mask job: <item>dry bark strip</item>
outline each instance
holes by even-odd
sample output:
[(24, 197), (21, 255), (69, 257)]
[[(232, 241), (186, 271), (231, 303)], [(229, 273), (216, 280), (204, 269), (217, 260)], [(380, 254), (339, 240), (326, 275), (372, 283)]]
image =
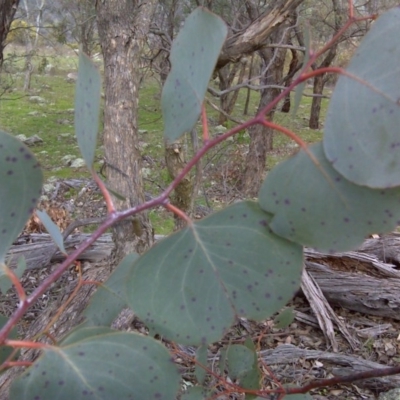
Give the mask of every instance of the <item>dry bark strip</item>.
[[(305, 250), (305, 263), (307, 271), (322, 291), (329, 303), (367, 314), (400, 320), (400, 272), (397, 267), (400, 263), (400, 234), (394, 233), (373, 239), (367, 239), (358, 251), (340, 253), (333, 255), (320, 253), (310, 249)], [(63, 256), (55, 247), (48, 234), (31, 234), (19, 238), (12, 247), (8, 255), (9, 262), (11, 267), (15, 266), (19, 256), (24, 255), (29, 269), (44, 268), (51, 264), (62, 260)], [(113, 247), (111, 235), (105, 234), (93, 245), (80, 256), (81, 261), (98, 262), (109, 255)], [(88, 234), (73, 234), (66, 239), (65, 246), (67, 250), (72, 250), (88, 237)], [(309, 300), (316, 296), (308, 295)], [(307, 294), (311, 291), (306, 289)], [(305, 284), (303, 280), (303, 289)]]
[(335, 337), (334, 324), (338, 328), (350, 345), (353, 350), (359, 348), (360, 344), (359, 340), (355, 336), (350, 333), (345, 324), (336, 314), (325, 298), (322, 291), (313, 277), (308, 272), (306, 268), (303, 272), (302, 279), (301, 288), (309, 303), (318, 321), (319, 326), (323, 332), (327, 340), (330, 344), (334, 352), (339, 352), (339, 347)]
[[(309, 372), (309, 368), (304, 368), (304, 373), (300, 373), (301, 365), (301, 360), (316, 361), (323, 364), (323, 368), (331, 373), (335, 376), (346, 376), (375, 369), (387, 368), (387, 366), (371, 361), (365, 360), (359, 357), (316, 350), (312, 350), (302, 349), (290, 344), (284, 344), (273, 349), (261, 350), (259, 354), (263, 361), (275, 372), (279, 375), (279, 371), (275, 369), (280, 365), (285, 367), (284, 375), (290, 375), (305, 376)], [(364, 387), (374, 392), (386, 391), (400, 386), (400, 376), (395, 375), (386, 377), (368, 379), (355, 383), (360, 387)], [(288, 371), (287, 368), (292, 369), (293, 372)]]

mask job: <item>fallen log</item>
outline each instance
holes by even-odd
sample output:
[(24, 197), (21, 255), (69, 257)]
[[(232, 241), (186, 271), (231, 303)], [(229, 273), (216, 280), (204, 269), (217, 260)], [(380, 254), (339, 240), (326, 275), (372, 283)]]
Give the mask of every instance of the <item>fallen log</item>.
[[(400, 273), (397, 269), (397, 263), (400, 258), (400, 235), (392, 234), (373, 239), (368, 239), (358, 251), (338, 254), (334, 255), (319, 253), (310, 249), (305, 249), (305, 265), (308, 272), (330, 302), (354, 310), (384, 317), (400, 319), (399, 307), (400, 303)], [(291, 363), (296, 358), (325, 360), (326, 363), (337, 364), (332, 372), (336, 374), (349, 374), (383, 366), (354, 357), (340, 354), (301, 349), (287, 345), (260, 353), (268, 365), (283, 363)], [(59, 251), (55, 252), (55, 246), (48, 234), (31, 234), (19, 238), (12, 247), (8, 255), (10, 266), (14, 265), (19, 256), (24, 255), (29, 269), (38, 268), (62, 260), (64, 256)], [(94, 263), (94, 267), (84, 270), (83, 279), (93, 281), (102, 281), (110, 274), (110, 265), (106, 262), (95, 265), (97, 261), (106, 259), (113, 247), (110, 234), (105, 234), (92, 246), (80, 256), (80, 260), (87, 260)], [(60, 338), (81, 320), (81, 315), (94, 288), (84, 284), (78, 294), (59, 317), (51, 330), (53, 337)], [(72, 292), (77, 283), (76, 280), (63, 288), (57, 300), (51, 303), (28, 328), (25, 333), (27, 337), (32, 337), (41, 332)], [(399, 377), (387, 377), (369, 381), (365, 385), (378, 391), (400, 386)], [(0, 399), (7, 399), (9, 384), (18, 371), (10, 371), (0, 377)], [(66, 238), (66, 250), (71, 251), (90, 235), (78, 233)], [(132, 317), (129, 313), (128, 317), (116, 324), (117, 327), (126, 329)], [(34, 359), (35, 355), (30, 351), (24, 353), (24, 359)]]

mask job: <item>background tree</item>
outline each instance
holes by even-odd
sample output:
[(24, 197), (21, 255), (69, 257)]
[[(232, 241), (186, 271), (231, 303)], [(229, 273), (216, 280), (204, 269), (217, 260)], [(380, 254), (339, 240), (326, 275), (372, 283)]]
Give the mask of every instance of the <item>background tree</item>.
[[(248, 196), (255, 197), (258, 192), (264, 176), (267, 154), (273, 147), (273, 129), (259, 125), (255, 125), (249, 128), (250, 141), (249, 150), (246, 157), (244, 170), (241, 185), (242, 191)], [(277, 96), (281, 90), (276, 88), (268, 88), (268, 86), (281, 83), (283, 76), (283, 70), (285, 62), (286, 48), (267, 47), (259, 51), (262, 62), (262, 77), (259, 83), (267, 88), (261, 90), (261, 94), (257, 112), (259, 112)], [(269, 37), (269, 42), (282, 44), (285, 45), (289, 37), (289, 32), (291, 28), (288, 23), (292, 22), (290, 19), (287, 24), (283, 24)], [(273, 108), (266, 116), (269, 120), (273, 120), (275, 111)]]
[[(150, 0), (140, 5), (128, 0), (97, 1), (96, 5), (98, 29), (104, 60), (104, 86), (105, 94), (104, 117), (104, 130), (103, 134), (107, 180), (111, 189), (123, 196), (125, 200), (114, 199), (118, 209), (134, 206), (144, 201), (141, 155), (138, 146), (138, 94), (140, 78), (140, 59), (156, 1)], [(126, 220), (116, 225), (113, 232), (116, 251), (114, 255), (117, 262), (126, 254), (134, 251), (141, 253), (152, 244), (152, 229), (146, 214), (142, 213), (133, 219)]]
[(55, 2), (52, 6), (56, 15), (58, 16), (59, 20), (57, 24), (57, 35), (64, 38), (68, 34), (78, 43), (82, 46), (82, 50), (88, 55), (91, 56), (98, 43), (96, 39), (96, 17), (95, 0), (62, 0), (59, 2)]
[(0, 69), (3, 63), (3, 53), (5, 45), (5, 41), (11, 25), (19, 4), (19, 0), (0, 0)]
[[(25, 63), (25, 70), (24, 91), (28, 91), (30, 88), (32, 73), (34, 68), (32, 62), (32, 60), (37, 50), (39, 42), (40, 31), (43, 18), (43, 13), (46, 0), (37, 0), (33, 7), (27, 0), (23, 0), (22, 4), (23, 6), (23, 17), (27, 22), (33, 24), (24, 29), (24, 35), (26, 48)], [(32, 30), (34, 30), (36, 34), (32, 35)]]

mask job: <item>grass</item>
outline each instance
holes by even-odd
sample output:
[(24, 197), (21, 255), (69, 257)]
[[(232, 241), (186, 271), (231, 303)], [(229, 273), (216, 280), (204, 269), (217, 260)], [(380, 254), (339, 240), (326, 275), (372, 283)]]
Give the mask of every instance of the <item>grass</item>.
[[(57, 58), (56, 75), (35, 74), (32, 79), (31, 91), (27, 94), (22, 91), (23, 79), (19, 63), (15, 67), (17, 72), (13, 77), (12, 90), (4, 94), (0, 99), (0, 129), (15, 135), (24, 133), (27, 137), (37, 134), (45, 142), (32, 148), (43, 167), (45, 178), (81, 178), (89, 176), (85, 168), (73, 169), (61, 160), (65, 156), (81, 157), (74, 133), (73, 117), (74, 97), (74, 85), (66, 81), (66, 74), (76, 68), (76, 58), (69, 56)], [(149, 79), (141, 86), (139, 109), (140, 146), (144, 160), (145, 191), (154, 196), (169, 184), (170, 180), (165, 167), (163, 148), (163, 126), (160, 103), (161, 91), (159, 83), (154, 79)], [(322, 139), (322, 132), (307, 128), (311, 104), (311, 97), (303, 97), (296, 116), (276, 111), (275, 121), (297, 133), (305, 142), (312, 143)], [(218, 169), (218, 163), (226, 163), (226, 154), (247, 148), (249, 137), (246, 132), (242, 132), (236, 138), (205, 158), (205, 164)], [(290, 139), (277, 132), (274, 138), (274, 150), (268, 155), (267, 171), (294, 151), (294, 146)], [(160, 234), (167, 234), (172, 231), (174, 224), (172, 216), (160, 210), (151, 210), (149, 215), (156, 232)], [(241, 114), (245, 103), (246, 93), (243, 89), (239, 95), (233, 116), (242, 120), (246, 118)], [(254, 113), (258, 105), (259, 93), (252, 92), (249, 113)], [(218, 119), (218, 113), (209, 107), (208, 112), (211, 127)], [(100, 169), (102, 154), (100, 145), (96, 153), (96, 168)], [(30, 101), (30, 96), (44, 97), (45, 103), (41, 104)], [(210, 189), (215, 184), (211, 175), (204, 183), (204, 187)], [(325, 116), (328, 102), (324, 98), (322, 106), (321, 121)], [(198, 198), (197, 203), (201, 205), (208, 205), (203, 196)], [(228, 127), (234, 126), (233, 122), (228, 122)], [(2, 76), (3, 82), (8, 76)], [(221, 204), (217, 200), (216, 207)], [(217, 103), (215, 98), (212, 102)]]

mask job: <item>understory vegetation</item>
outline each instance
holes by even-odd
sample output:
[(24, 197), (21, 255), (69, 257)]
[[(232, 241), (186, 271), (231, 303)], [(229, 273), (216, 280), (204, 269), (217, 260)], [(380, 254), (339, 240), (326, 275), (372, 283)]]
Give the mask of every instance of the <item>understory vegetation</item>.
[[(15, 135), (24, 135), (28, 138), (37, 134), (43, 141), (30, 147), (40, 162), (44, 172), (45, 180), (81, 179), (90, 177), (86, 167), (71, 168), (71, 159), (81, 157), (74, 131), (74, 100), (75, 84), (66, 77), (70, 73), (77, 73), (77, 53), (66, 47), (61, 50), (62, 55), (56, 57), (57, 66), (48, 73), (38, 71), (43, 58), (53, 64), (54, 56), (46, 56), (46, 48), (40, 49), (29, 93), (23, 92), (23, 78), (22, 65), (18, 57), (18, 47), (9, 47), (6, 56), (10, 61), (2, 75), (2, 85), (7, 88), (0, 100), (0, 129)], [(195, 202), (200, 208), (197, 216), (203, 216), (212, 210), (218, 209), (243, 196), (238, 189), (238, 184), (249, 142), (248, 132), (243, 132), (208, 153), (203, 162), (203, 180)], [(163, 123), (161, 112), (161, 85), (154, 76), (146, 76), (140, 87), (139, 119), (140, 139), (139, 144), (143, 160), (143, 174), (146, 190), (150, 196), (154, 196), (169, 184), (171, 180), (165, 165), (164, 147), (162, 143)], [(312, 97), (306, 95), (312, 91), (310, 87), (303, 97), (297, 114), (279, 112), (279, 106), (273, 121), (296, 132), (308, 145), (321, 139), (323, 130), (313, 130), (308, 127)], [(274, 149), (268, 153), (266, 171), (271, 169), (278, 163), (295, 152), (298, 147), (294, 142), (280, 133), (274, 135)], [(172, 232), (174, 225), (173, 216), (162, 209), (150, 211), (149, 215), (156, 234), (164, 235)], [(218, 126), (218, 112), (208, 105), (207, 110), (212, 136), (217, 135), (236, 124), (229, 120), (224, 127)], [(236, 120), (244, 120), (249, 117), (243, 115), (246, 99), (247, 89), (241, 89), (232, 116)], [(259, 100), (259, 92), (251, 91), (249, 111), (250, 116), (256, 113)], [(100, 173), (103, 163), (103, 150), (100, 137), (95, 159), (95, 168)], [(322, 99), (321, 121), (324, 120), (329, 99)], [(79, 191), (72, 189), (64, 194), (68, 198), (76, 196)], [(189, 158), (191, 151), (190, 139), (186, 138), (186, 146)], [(31, 101), (31, 96), (40, 96), (45, 102)], [(208, 98), (216, 105), (219, 101), (208, 93)], [(326, 89), (324, 93), (328, 98), (332, 90)]]

